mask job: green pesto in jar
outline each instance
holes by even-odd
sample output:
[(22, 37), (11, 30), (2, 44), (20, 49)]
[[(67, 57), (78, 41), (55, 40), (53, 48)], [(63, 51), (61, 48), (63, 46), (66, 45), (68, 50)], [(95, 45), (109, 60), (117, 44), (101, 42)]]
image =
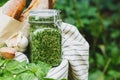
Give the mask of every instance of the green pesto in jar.
[[(58, 25), (60, 24), (57, 22), (56, 22), (58, 19), (57, 15), (47, 16), (48, 17), (44, 16), (41, 17), (40, 14), (38, 15), (34, 15), (33, 17), (33, 15), (29, 17), (29, 21), (31, 26), (30, 27), (30, 58), (31, 62), (36, 62), (40, 60), (41, 61), (51, 65), (52, 66), (56, 66), (60, 64), (61, 62), (61, 36), (62, 38), (61, 33), (61, 31)], [(41, 12), (43, 11), (39, 11), (39, 13)], [(45, 12), (47, 12), (46, 10)]]

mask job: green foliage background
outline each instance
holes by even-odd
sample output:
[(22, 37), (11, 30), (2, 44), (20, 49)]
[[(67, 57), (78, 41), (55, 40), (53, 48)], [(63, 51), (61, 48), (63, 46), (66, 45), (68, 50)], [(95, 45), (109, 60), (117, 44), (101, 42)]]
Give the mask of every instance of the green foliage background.
[[(62, 15), (63, 21), (74, 25), (77, 26), (78, 29), (83, 35), (89, 43), (90, 45), (89, 61), (90, 65), (89, 70), (89, 80), (120, 80), (120, 39), (120, 0), (56, 0), (55, 9), (60, 9), (62, 13)], [(6, 0), (0, 0), (0, 6), (3, 5)], [(30, 0), (28, 0), (29, 3)]]
[(119, 41), (120, 37), (120, 0), (57, 0), (57, 2), (55, 6), (56, 9), (58, 9), (62, 10), (63, 18), (64, 21), (72, 24), (76, 26), (86, 39), (89, 42), (90, 46), (89, 60), (90, 65), (89, 72), (89, 80), (120, 80), (120, 39)]

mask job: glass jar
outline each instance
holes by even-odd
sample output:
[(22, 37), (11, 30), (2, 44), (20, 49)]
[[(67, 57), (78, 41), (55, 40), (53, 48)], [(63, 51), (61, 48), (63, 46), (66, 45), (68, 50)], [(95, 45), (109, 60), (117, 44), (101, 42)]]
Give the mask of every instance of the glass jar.
[(31, 26), (30, 27), (30, 58), (31, 62), (34, 62), (41, 61), (51, 65), (52, 66), (56, 66), (60, 64), (61, 62), (61, 38), (62, 38), (61, 34), (61, 30), (60, 28), (61, 24), (60, 11), (56, 10), (35, 10), (30, 12), (29, 22)]

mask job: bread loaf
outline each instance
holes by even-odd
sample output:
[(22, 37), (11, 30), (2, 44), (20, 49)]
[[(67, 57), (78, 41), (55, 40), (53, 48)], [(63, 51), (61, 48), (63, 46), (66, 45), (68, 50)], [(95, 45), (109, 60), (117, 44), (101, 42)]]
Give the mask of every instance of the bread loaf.
[(11, 17), (13, 17), (13, 18), (18, 20), (19, 19), (22, 12), (26, 4), (26, 0), (8, 0), (2, 7), (2, 13)]
[(26, 10), (24, 10), (19, 19), (19, 21), (24, 21), (29, 15), (30, 10), (35, 9), (37, 7), (38, 7), (40, 0), (32, 0), (30, 4)]
[(55, 0), (49, 0), (49, 9), (53, 9), (55, 2)]
[(13, 59), (15, 56), (16, 50), (14, 48), (2, 47), (4, 48), (0, 48), (0, 54), (3, 58), (8, 59)]

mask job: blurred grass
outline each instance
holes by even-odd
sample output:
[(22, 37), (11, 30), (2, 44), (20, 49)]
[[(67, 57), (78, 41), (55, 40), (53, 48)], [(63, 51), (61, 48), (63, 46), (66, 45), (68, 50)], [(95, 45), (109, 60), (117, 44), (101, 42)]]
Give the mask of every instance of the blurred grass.
[(0, 6), (1, 6), (7, 1), (9, 0), (0, 0)]
[[(62, 11), (62, 15), (63, 21), (74, 25), (77, 26), (78, 29), (83, 35), (89, 43), (90, 45), (90, 60), (89, 76), (89, 80), (120, 80), (120, 39), (120, 0), (56, 0), (55, 8), (58, 9), (60, 9)], [(0, 2), (0, 6), (3, 5), (4, 2), (8, 0), (1, 0)], [(29, 1), (31, 0), (27, 0)]]

